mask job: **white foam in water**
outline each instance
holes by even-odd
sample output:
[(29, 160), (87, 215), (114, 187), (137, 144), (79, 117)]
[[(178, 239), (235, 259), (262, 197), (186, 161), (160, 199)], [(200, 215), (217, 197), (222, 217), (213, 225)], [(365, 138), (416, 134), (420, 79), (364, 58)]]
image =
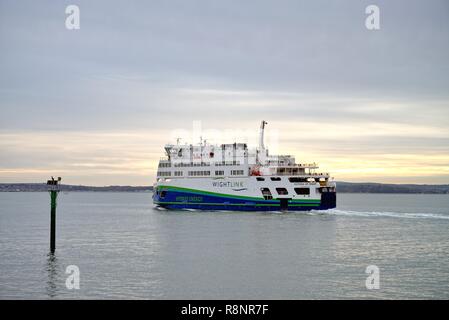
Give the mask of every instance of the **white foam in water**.
[(324, 215), (328, 214), (329, 215), (344, 216), (367, 217), (391, 217), (396, 218), (429, 219), (449, 219), (449, 215), (430, 213), (412, 213), (390, 212), (363, 211), (356, 211), (333, 209), (327, 210), (314, 210), (310, 211), (310, 214)]

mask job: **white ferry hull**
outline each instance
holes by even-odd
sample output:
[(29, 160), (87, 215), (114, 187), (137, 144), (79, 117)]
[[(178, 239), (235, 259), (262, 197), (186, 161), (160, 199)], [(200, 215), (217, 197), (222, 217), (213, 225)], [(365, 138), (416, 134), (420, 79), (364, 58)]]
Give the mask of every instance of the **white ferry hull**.
[[(155, 205), (169, 209), (227, 210), (238, 211), (279, 211), (284, 210), (293, 211), (316, 210), (324, 210), (336, 207), (336, 192), (320, 187), (320, 183), (290, 183), (287, 176), (272, 182), (268, 176), (264, 181), (259, 181), (253, 176), (236, 178), (227, 177), (223, 178), (200, 178), (174, 179), (157, 182), (154, 186), (153, 200)], [(275, 195), (270, 199), (265, 198), (261, 192), (261, 188), (269, 188), (274, 191), (277, 187), (287, 189), (288, 195)], [(310, 189), (310, 195), (298, 195), (294, 190), (298, 187)]]

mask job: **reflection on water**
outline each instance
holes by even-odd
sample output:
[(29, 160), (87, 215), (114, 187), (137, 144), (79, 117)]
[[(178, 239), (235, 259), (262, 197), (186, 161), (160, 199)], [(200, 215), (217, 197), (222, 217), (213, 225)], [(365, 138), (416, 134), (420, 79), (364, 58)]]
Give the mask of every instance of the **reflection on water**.
[(55, 254), (51, 252), (47, 254), (47, 258), (45, 267), (47, 275), (46, 290), (47, 294), (49, 298), (53, 298), (57, 296), (58, 292), (58, 285), (57, 285), (60, 278), (59, 275), (59, 269), (60, 267), (58, 263), (58, 260)]

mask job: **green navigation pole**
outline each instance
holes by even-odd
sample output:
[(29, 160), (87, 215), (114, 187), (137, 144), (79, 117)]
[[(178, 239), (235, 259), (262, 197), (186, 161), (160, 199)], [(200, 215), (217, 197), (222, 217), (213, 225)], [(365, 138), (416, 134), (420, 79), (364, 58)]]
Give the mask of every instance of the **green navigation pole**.
[(51, 202), (51, 216), (50, 237), (50, 252), (53, 253), (55, 252), (56, 244), (56, 212), (57, 200), (57, 196), (59, 192), (59, 187), (58, 183), (61, 181), (61, 177), (58, 177), (58, 180), (55, 180), (52, 176), (52, 179), (47, 181), (47, 186), (48, 184), (50, 194)]

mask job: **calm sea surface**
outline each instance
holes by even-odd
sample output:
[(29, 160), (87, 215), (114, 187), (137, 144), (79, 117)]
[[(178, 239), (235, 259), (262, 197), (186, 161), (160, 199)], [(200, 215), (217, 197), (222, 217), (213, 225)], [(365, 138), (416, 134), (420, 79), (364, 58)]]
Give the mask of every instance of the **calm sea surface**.
[[(263, 213), (164, 211), (153, 208), (151, 193), (78, 193), (60, 193), (58, 200), (57, 225), (57, 250), (54, 256), (48, 255), (49, 235), (49, 195), (45, 193), (0, 193), (0, 299), (75, 299), (185, 299), (327, 299), (340, 298), (411, 299), (424, 298), (449, 299), (449, 195), (338, 194), (338, 209), (305, 213)], [(365, 285), (366, 269), (371, 264), (380, 269), (380, 290), (368, 290)], [(70, 265), (77, 265), (80, 271), (80, 290), (66, 289), (66, 268)]]

